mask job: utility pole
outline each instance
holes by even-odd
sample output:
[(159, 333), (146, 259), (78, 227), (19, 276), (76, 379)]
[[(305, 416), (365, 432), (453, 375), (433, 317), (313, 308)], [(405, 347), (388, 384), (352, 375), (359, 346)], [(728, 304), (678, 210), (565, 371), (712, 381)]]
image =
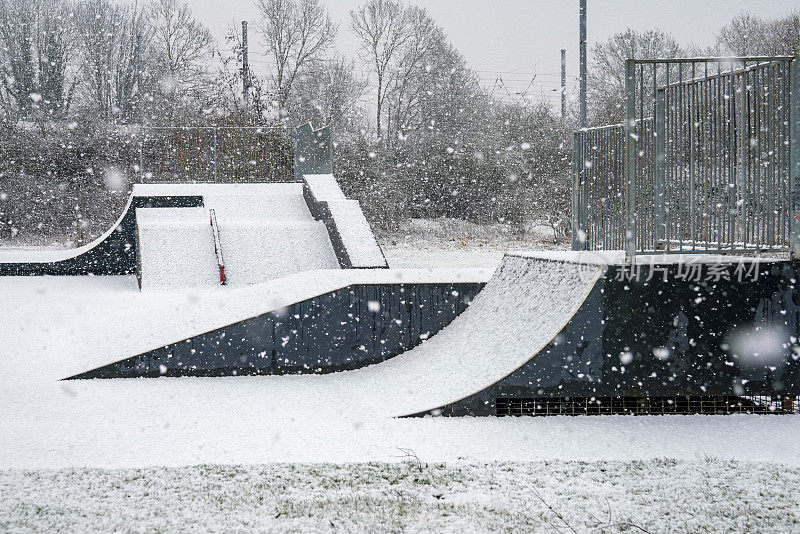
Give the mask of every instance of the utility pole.
[(242, 73), (243, 99), (246, 107), (247, 107), (250, 84), (248, 58), (248, 48), (247, 21), (242, 21)]
[(566, 117), (566, 50), (561, 48), (561, 117), (563, 121)]
[(586, 28), (587, 6), (586, 0), (580, 0), (580, 7), (579, 11), (580, 23), (580, 92), (579, 96), (580, 104), (580, 109), (579, 128), (585, 128), (587, 125), (587, 62), (586, 39)]

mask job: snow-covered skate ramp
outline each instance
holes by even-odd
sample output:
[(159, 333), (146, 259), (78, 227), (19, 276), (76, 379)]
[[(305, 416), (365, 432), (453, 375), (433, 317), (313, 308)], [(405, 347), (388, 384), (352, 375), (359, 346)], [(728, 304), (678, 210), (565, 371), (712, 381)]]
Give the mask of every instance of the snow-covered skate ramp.
[(227, 280), (228, 285), (255, 284), (279, 278), (303, 271), (322, 269), (337, 269), (339, 265), (329, 239), (324, 223), (318, 221), (296, 222), (267, 221), (230, 217), (223, 212), (218, 214), (221, 241), (225, 257)]
[(284, 277), (297, 272), (321, 269), (338, 269), (339, 265), (324, 223), (313, 218), (303, 196), (303, 184), (204, 184), (200, 185), (161, 185), (144, 187), (164, 195), (190, 190), (203, 196), (204, 208), (180, 209), (137, 209), (140, 278), (142, 289), (175, 290), (219, 287), (218, 267), (214, 252), (213, 232), (210, 225), (209, 210), (214, 209), (218, 225), (228, 286), (255, 284)]
[(521, 366), (542, 349), (559, 333), (580, 307), (604, 271), (600, 265), (580, 264), (576, 262), (527, 257), (523, 255), (507, 255), (493, 277), (473, 301), (469, 308), (439, 333), (421, 345), (385, 362), (330, 378), (347, 384), (343, 389), (353, 391), (359, 405), (351, 408), (364, 413), (375, 412), (397, 416), (416, 414), (438, 408), (465, 398), (497, 382)]
[(136, 211), (136, 218), (138, 231), (140, 278), (141, 288), (210, 288), (218, 285), (218, 268), (212, 245), (212, 232), (209, 222), (209, 210), (205, 208), (141, 208)]
[[(402, 416), (423, 413), (464, 399), (498, 382), (532, 359), (558, 335), (577, 312), (605, 270), (604, 266), (577, 262), (580, 258), (573, 254), (562, 257), (533, 257), (520, 254), (506, 256), (495, 274), (466, 310), (441, 331), (420, 345), (383, 362), (356, 370), (323, 375), (241, 377), (237, 383), (257, 397), (263, 410), (277, 410), (298, 417), (308, 417), (323, 414), (338, 417)], [(191, 389), (192, 379), (185, 378), (174, 387)], [(155, 382), (173, 384), (172, 379), (159, 378)]]

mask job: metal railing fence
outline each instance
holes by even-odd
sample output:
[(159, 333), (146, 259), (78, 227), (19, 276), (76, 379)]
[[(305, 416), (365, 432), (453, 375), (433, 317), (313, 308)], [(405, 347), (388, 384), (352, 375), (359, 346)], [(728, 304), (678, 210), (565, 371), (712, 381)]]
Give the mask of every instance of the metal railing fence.
[(198, 127), (143, 127), (139, 139), (139, 173), (141, 182), (285, 182), (294, 180), (293, 170), (294, 160), (292, 143), (282, 129), (274, 127), (202, 126)]
[(585, 129), (574, 133), (573, 144), (573, 160), (580, 163), (580, 168), (575, 169), (573, 175), (573, 249), (581, 249), (589, 245), (597, 249), (622, 249), (624, 245), (624, 169), (622, 164), (624, 128), (622, 124)]
[(626, 61), (625, 122), (621, 125), (577, 131), (574, 138), (573, 249), (624, 248), (630, 256), (642, 251), (697, 252), (789, 251), (796, 242), (800, 194), (795, 194), (800, 157), (800, 93), (797, 61), (790, 57), (630, 60)]

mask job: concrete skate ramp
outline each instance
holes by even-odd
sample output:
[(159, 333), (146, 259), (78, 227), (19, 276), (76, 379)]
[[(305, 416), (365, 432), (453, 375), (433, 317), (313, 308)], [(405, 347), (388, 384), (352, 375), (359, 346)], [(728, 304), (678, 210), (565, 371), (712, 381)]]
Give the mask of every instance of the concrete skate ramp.
[[(564, 327), (579, 309), (605, 270), (603, 265), (577, 264), (577, 255), (569, 254), (562, 257), (529, 257), (522, 255), (507, 255), (494, 275), (465, 311), (438, 333), (420, 345), (383, 362), (356, 370), (322, 375), (269, 376), (210, 378), (202, 380), (237, 380), (241, 387), (251, 391), (265, 411), (279, 411), (297, 417), (323, 414), (361, 418), (369, 416), (403, 416), (426, 412), (468, 397), (496, 383), (536, 356)], [(400, 273), (384, 270), (330, 271), (331, 275), (353, 273), (398, 277)], [(158, 378), (166, 382), (177, 380), (193, 383), (191, 378)]]
[(220, 237), (225, 256), (226, 270), (229, 285), (257, 284), (306, 270), (337, 269), (339, 265), (329, 239), (324, 223), (316, 221), (300, 222), (264, 221), (230, 218), (224, 213), (219, 216)]
[(578, 264), (566, 258), (577, 259), (573, 254), (557, 260), (507, 254), (494, 276), (472, 302), (469, 308), (438, 334), (423, 344), (388, 361), (359, 370), (340, 374), (339, 379), (348, 384), (361, 405), (355, 409), (399, 416), (421, 413), (461, 400), (497, 382), (530, 360), (558, 334), (577, 311), (606, 269), (600, 264)]
[(13, 250), (0, 250), (0, 276), (61, 275), (119, 275), (134, 274), (136, 270), (135, 233), (135, 214), (137, 208), (151, 208), (190, 207), (203, 206), (203, 197), (185, 189), (181, 192), (166, 192), (136, 184), (120, 216), (111, 228), (92, 242), (80, 247), (69, 249)]

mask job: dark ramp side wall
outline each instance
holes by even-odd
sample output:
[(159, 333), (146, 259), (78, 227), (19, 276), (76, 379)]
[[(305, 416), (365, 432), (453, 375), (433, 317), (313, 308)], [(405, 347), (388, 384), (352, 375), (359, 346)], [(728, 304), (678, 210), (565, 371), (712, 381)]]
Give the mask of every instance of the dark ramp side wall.
[[(756, 395), (800, 395), (800, 348), (798, 344), (798, 280), (800, 264), (775, 261), (760, 263), (758, 279), (753, 280), (753, 273), (738, 280), (737, 265), (726, 266), (719, 280), (707, 282), (704, 270), (699, 282), (683, 279), (687, 267), (669, 266), (666, 282), (662, 271), (650, 273), (650, 266), (642, 266), (638, 277), (631, 278), (631, 272), (614, 266), (592, 291), (580, 310), (553, 342), (518, 370), (499, 382), (472, 396), (442, 408), (442, 415), (496, 415), (496, 398), (522, 399), (568, 397), (625, 397)], [(778, 345), (780, 354), (763, 361), (736, 353), (735, 333), (759, 337), (764, 331)]]
[[(136, 221), (135, 214), (136, 208), (183, 207), (203, 207), (203, 200), (202, 196), (134, 196), (124, 215), (114, 230), (105, 239), (89, 250), (72, 258), (60, 261), (33, 263), (0, 263), (0, 276), (81, 275), (129, 275), (137, 272), (136, 251)], [(68, 255), (69, 250), (63, 252)]]
[(291, 305), (277, 312), (271, 312), (169, 345), (72, 377), (76, 379), (175, 376), (222, 376), (227, 375), (324, 373), (353, 369), (385, 360), (416, 346), (439, 331), (465, 310), (468, 304), (483, 287), (481, 283), (451, 283), (447, 284), (384, 284), (354, 285)]

